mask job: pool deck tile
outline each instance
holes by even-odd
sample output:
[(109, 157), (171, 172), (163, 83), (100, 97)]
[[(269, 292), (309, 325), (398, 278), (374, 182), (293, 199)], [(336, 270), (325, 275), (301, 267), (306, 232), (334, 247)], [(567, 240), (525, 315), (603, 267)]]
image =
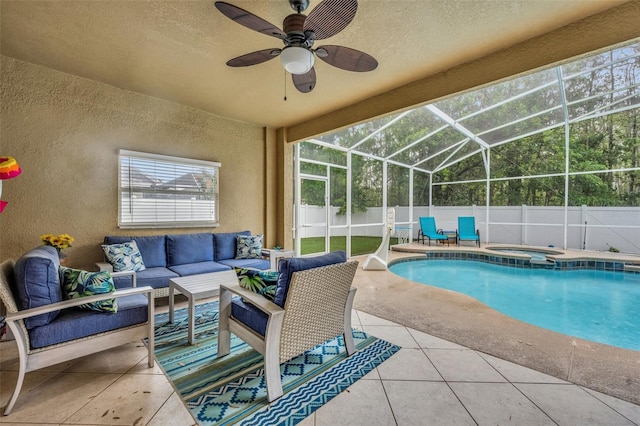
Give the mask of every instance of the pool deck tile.
[(467, 349), (433, 349), (426, 352), (429, 358), (445, 380), (449, 382), (506, 382), (505, 378), (483, 358), (477, 352)]
[(401, 348), (400, 351), (384, 363), (377, 367), (379, 376), (382, 380), (423, 381), (444, 381), (443, 377), (430, 361), (430, 358), (421, 349), (405, 348)]
[(543, 411), (524, 395), (513, 385), (509, 383), (461, 383), (450, 383), (451, 388), (464, 406), (479, 425), (500, 425), (504, 424), (523, 425), (555, 425), (554, 421)]
[(567, 381), (545, 374), (539, 372), (526, 367), (521, 366), (487, 354), (480, 353), (480, 356), (490, 364), (503, 376), (509, 381), (513, 383), (544, 383), (567, 384)]
[(575, 385), (529, 384), (514, 384), (517, 388), (542, 410), (560, 424), (593, 425), (634, 425), (633, 422), (580, 387)]
[[(406, 327), (527, 368), (554, 377), (559, 380), (571, 382), (640, 405), (640, 352), (596, 343), (558, 333), (522, 322), (494, 310), (473, 298), (463, 294), (428, 285), (418, 284), (387, 271), (366, 271), (359, 268), (353, 283), (358, 290), (353, 307), (359, 311), (391, 321)], [(389, 255), (389, 262), (420, 258), (426, 253), (434, 257), (444, 256), (449, 252), (491, 255), (488, 250), (469, 247), (438, 247), (412, 243), (400, 246), (409, 252), (397, 251), (395, 245)], [(595, 262), (596, 253), (576, 252), (555, 256), (564, 260)], [(626, 261), (623, 255), (603, 253), (603, 260), (614, 262)], [(354, 257), (363, 263), (367, 256)]]
[(467, 425), (472, 426), (476, 424), (467, 410), (456, 395), (445, 382), (414, 381), (410, 382), (405, 381), (383, 380), (383, 385), (397, 424), (402, 425), (420, 425), (430, 423), (425, 419), (430, 419), (431, 424), (452, 425)]

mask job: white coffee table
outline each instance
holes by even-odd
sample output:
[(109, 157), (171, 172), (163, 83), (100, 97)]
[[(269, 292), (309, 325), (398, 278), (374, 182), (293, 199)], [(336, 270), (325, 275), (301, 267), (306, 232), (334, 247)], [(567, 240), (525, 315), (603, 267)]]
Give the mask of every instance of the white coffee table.
[(188, 320), (189, 322), (188, 335), (189, 344), (194, 345), (195, 311), (195, 301), (200, 299), (207, 298), (219, 295), (220, 284), (236, 284), (238, 281), (237, 276), (234, 270), (223, 271), (182, 277), (172, 278), (169, 282), (169, 323), (173, 323), (174, 319), (174, 295), (176, 290), (188, 298)]

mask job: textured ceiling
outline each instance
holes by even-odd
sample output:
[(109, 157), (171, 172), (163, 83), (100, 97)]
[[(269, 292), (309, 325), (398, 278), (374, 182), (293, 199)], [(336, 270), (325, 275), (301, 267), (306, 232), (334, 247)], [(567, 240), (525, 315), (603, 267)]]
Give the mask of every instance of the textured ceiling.
[[(226, 60), (252, 51), (282, 46), (279, 40), (250, 30), (231, 21), (215, 9), (213, 1), (113, 1), (109, 0), (87, 1), (16, 1), (0, 0), (1, 54), (133, 91), (173, 101), (234, 119), (266, 126), (281, 127), (293, 125), (510, 46), (619, 4), (624, 1), (540, 0), (360, 0), (355, 20), (341, 33), (315, 44), (337, 44), (365, 51), (378, 59), (379, 67), (370, 73), (353, 73), (335, 68), (321, 61), (316, 61), (317, 87), (308, 95), (297, 92), (277, 59), (248, 68), (230, 68), (225, 65)], [(284, 17), (293, 12), (285, 0), (227, 0), (280, 27)], [(308, 13), (320, 0), (312, 0)]]

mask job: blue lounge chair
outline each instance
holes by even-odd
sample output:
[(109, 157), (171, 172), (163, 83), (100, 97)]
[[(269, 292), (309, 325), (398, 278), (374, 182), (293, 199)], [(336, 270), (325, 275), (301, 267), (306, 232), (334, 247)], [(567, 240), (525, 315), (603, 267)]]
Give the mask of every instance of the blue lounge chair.
[(475, 218), (472, 216), (464, 216), (462, 217), (458, 217), (458, 229), (456, 232), (456, 237), (458, 247), (461, 241), (465, 240), (472, 241), (476, 241), (479, 248), (480, 246), (480, 237), (479, 230), (476, 229), (475, 224)]
[(434, 217), (420, 217), (419, 220), (420, 224), (420, 228), (418, 237), (418, 241), (420, 241), (424, 244), (425, 236), (429, 241), (429, 246), (431, 241), (432, 240), (441, 241), (443, 242), (448, 241), (448, 236), (437, 230)]

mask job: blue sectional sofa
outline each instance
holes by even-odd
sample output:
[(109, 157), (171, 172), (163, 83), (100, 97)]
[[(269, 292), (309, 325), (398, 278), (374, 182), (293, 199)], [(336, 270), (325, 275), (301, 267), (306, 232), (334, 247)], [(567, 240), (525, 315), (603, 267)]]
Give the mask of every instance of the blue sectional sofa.
[[(104, 245), (119, 244), (131, 241), (135, 241), (146, 269), (136, 272), (137, 286), (150, 286), (156, 289), (168, 289), (170, 278), (228, 270), (237, 267), (266, 270), (270, 268), (269, 260), (263, 259), (236, 259), (237, 242), (237, 235), (251, 235), (250, 231), (227, 233), (201, 233), (173, 234), (153, 236), (105, 236)], [(125, 284), (125, 278), (115, 280), (116, 287), (125, 286), (130, 286), (130, 282)], [(101, 263), (97, 265), (101, 269), (108, 269), (112, 266), (107, 263)], [(164, 291), (156, 292), (156, 296), (162, 296), (166, 295)]]

